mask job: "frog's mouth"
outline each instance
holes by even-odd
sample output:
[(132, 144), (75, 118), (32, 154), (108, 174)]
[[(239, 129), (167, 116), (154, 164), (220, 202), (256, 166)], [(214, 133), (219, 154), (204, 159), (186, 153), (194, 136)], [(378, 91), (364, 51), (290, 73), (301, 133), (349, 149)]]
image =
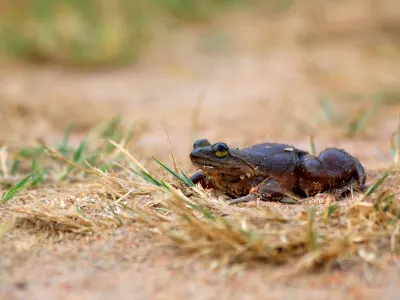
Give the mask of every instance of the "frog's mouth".
[(236, 173), (247, 170), (247, 166), (240, 165), (224, 164), (217, 163), (208, 161), (193, 161), (192, 159), (192, 163), (197, 167), (202, 170), (206, 172), (230, 173)]
[(212, 154), (208, 153), (202, 149), (196, 149), (191, 153), (190, 158), (193, 164), (200, 169), (204, 171), (207, 175), (224, 174), (230, 176), (239, 177), (243, 175), (248, 174), (252, 175), (255, 171), (251, 167), (239, 158), (230, 155), (224, 158), (213, 157)]

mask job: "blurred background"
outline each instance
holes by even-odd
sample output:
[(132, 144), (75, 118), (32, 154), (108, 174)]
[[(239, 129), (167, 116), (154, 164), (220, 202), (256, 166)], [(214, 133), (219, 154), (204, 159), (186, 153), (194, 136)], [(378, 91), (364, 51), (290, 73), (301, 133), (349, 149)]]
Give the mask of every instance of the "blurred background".
[(51, 143), (60, 140), (67, 126), (72, 125), (73, 136), (78, 142), (93, 126), (120, 114), (124, 122), (138, 125), (144, 133), (136, 145), (149, 154), (168, 157), (167, 129), (174, 150), (184, 165), (188, 164), (188, 154), (195, 138), (208, 138), (211, 142), (222, 141), (240, 146), (263, 141), (286, 142), (308, 150), (310, 136), (314, 137), (318, 150), (331, 145), (342, 147), (360, 157), (369, 167), (385, 164), (391, 160), (390, 145), (397, 128), (400, 102), (400, 2), (396, 0), (314, 0), (304, 1), (282, 0), (85, 0), (0, 0), (0, 143), (13, 147), (34, 143), (38, 137)]

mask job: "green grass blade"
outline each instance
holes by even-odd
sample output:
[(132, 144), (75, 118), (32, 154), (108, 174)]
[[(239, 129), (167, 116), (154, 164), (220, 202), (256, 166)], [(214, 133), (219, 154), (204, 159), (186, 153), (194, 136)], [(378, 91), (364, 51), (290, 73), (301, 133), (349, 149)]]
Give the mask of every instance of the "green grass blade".
[(125, 141), (127, 144), (132, 140), (134, 131), (132, 130), (134, 129), (129, 129), (125, 135)]
[(333, 213), (335, 211), (339, 208), (339, 206), (335, 204), (331, 205), (329, 205), (327, 213), (327, 218), (329, 218)]
[(113, 117), (109, 123), (107, 125), (101, 134), (101, 137), (105, 139), (112, 139), (116, 131), (120, 124), (121, 120), (121, 116), (120, 115), (116, 115), (118, 116)]
[(188, 182), (192, 183), (191, 187), (192, 186), (195, 186), (195, 184), (193, 184), (193, 183), (188, 176), (184, 173), (182, 169), (179, 168), (179, 169), (184, 177)]
[(151, 175), (146, 172), (142, 171), (140, 171), (140, 173), (131, 168), (131, 170), (132, 172), (146, 181), (152, 184), (157, 186), (161, 186), (162, 184), (151, 176)]
[(74, 154), (73, 161), (76, 164), (78, 164), (82, 162), (83, 160), (83, 154), (86, 148), (87, 148), (88, 139), (87, 135), (81, 142), (79, 146), (75, 152)]
[(100, 162), (99, 162), (101, 154), (101, 152), (99, 151), (95, 151), (95, 152), (87, 156), (85, 160), (90, 164), (90, 165), (95, 166), (99, 165)]
[[(87, 148), (88, 138), (88, 134), (81, 142), (74, 154), (72, 161), (75, 165), (79, 165), (83, 160), (84, 162), (84, 155), (83, 157), (84, 152)], [(71, 171), (73, 170), (74, 166), (70, 164), (69, 164), (63, 172), (59, 177), (58, 180), (62, 180), (66, 178)]]
[(361, 200), (362, 201), (363, 201), (373, 193), (387, 178), (390, 174), (393, 169), (393, 166), (391, 166), (391, 167), (387, 169), (377, 181), (368, 188), (363, 197)]
[(7, 202), (11, 199), (29, 184), (29, 181), (33, 175), (33, 173), (31, 173), (10, 189), (9, 191), (2, 195), (1, 200), (3, 204)]
[(328, 121), (332, 121), (335, 113), (332, 105), (332, 101), (328, 98), (327, 98), (323, 97), (325, 98), (320, 99), (319, 103), (325, 115), (325, 117)]
[(64, 134), (64, 135), (63, 139), (61, 143), (57, 148), (57, 149), (62, 155), (66, 156), (68, 153), (68, 144), (69, 142), (72, 129), (72, 127), (73, 126), (69, 125), (66, 130)]
[(16, 172), (17, 173), (20, 166), (21, 161), (19, 159), (15, 159), (13, 162), (11, 169), (11, 175), (14, 176), (15, 176)]
[(44, 153), (44, 147), (40, 147), (36, 148), (32, 147), (25, 147), (27, 148), (23, 148), (18, 152), (17, 156), (20, 157), (27, 158), (31, 158), (36, 156), (42, 153)]
[(349, 137), (351, 137), (360, 132), (366, 127), (367, 123), (372, 116), (377, 110), (379, 102), (380, 103), (379, 99), (377, 99), (373, 101), (372, 105), (365, 109), (360, 112), (355, 119), (350, 122), (346, 135)]
[(167, 183), (165, 183), (162, 179), (160, 182), (162, 187), (163, 186), (166, 190), (170, 191), (171, 190), (169, 186), (168, 187)]
[[(80, 142), (79, 146), (75, 151), (72, 161), (74, 164), (79, 165), (84, 159), (83, 154), (87, 147), (88, 140), (88, 136), (84, 136), (86, 137)], [(64, 180), (68, 175), (74, 168), (74, 166), (69, 164), (66, 168), (58, 178), (58, 180)]]
[(35, 186), (41, 182), (44, 178), (45, 172), (40, 166), (37, 162), (36, 159), (32, 159), (32, 175), (33, 173), (32, 181), (32, 185)]
[[(107, 125), (100, 135), (102, 139), (110, 139), (118, 143), (120, 143), (121, 140), (123, 136), (123, 132), (120, 128), (121, 120), (121, 115), (116, 115), (118, 116), (113, 117), (109, 123)], [(105, 153), (109, 153), (114, 149), (113, 145), (109, 144), (105, 145), (104, 150)]]
[(190, 186), (195, 186), (186, 176), (182, 177), (182, 176), (178, 174), (163, 163), (157, 159), (153, 156), (152, 156), (153, 158), (157, 163), (171, 174), (182, 182)]

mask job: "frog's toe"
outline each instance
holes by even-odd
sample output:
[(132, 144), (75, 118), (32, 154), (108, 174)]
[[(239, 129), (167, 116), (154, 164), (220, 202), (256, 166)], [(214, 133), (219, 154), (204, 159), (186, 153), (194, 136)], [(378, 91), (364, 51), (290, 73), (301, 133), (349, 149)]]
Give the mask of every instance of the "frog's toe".
[(234, 199), (228, 202), (231, 205), (240, 203), (244, 202), (248, 202), (253, 201), (257, 199), (257, 195), (253, 193), (251, 193), (247, 195), (236, 199)]

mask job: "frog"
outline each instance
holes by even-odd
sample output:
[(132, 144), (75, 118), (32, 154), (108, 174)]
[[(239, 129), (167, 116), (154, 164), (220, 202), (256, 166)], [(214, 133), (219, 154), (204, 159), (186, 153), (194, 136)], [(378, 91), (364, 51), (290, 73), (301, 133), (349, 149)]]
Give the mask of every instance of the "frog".
[(199, 139), (194, 142), (190, 157), (191, 163), (199, 169), (189, 178), (194, 184), (199, 185), (205, 189), (214, 189), (220, 191), (231, 199), (229, 204), (236, 204), (242, 202), (247, 202), (257, 199), (265, 201), (282, 201), (288, 197), (293, 199), (306, 198), (329, 191), (335, 191), (352, 190), (365, 191), (366, 175), (365, 169), (358, 159), (342, 149), (331, 147), (325, 149), (317, 156), (288, 144), (266, 142), (243, 148), (228, 147), (227, 143), (219, 142), (212, 144), (206, 139)]

